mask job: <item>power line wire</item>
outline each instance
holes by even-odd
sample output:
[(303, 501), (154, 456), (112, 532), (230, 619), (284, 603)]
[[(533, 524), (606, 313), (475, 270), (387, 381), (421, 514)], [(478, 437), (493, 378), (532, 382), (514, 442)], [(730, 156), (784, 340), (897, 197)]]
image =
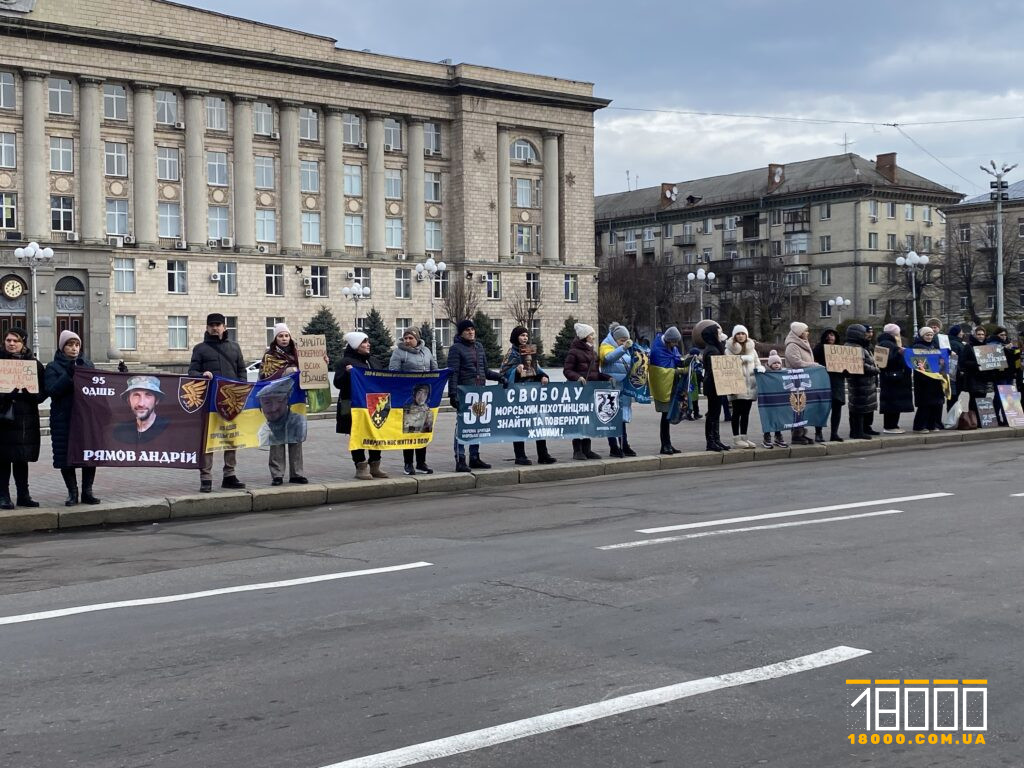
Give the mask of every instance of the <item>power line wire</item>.
[(935, 161), (948, 171), (966, 182), (977, 189), (981, 188), (977, 183), (965, 177), (956, 171), (924, 147), (918, 142), (906, 133), (899, 124), (894, 124), (893, 126), (897, 132), (909, 141), (916, 147)]
[(792, 116), (686, 110), (632, 107), (626, 106), (610, 106), (605, 109), (610, 110), (709, 117), (730, 117), (794, 123), (851, 125), (896, 127), (900, 125), (909, 126), (927, 126), (1019, 120), (1024, 120), (1024, 115), (925, 121), (915, 121), (902, 123), (892, 122), (843, 119), (798, 117)]

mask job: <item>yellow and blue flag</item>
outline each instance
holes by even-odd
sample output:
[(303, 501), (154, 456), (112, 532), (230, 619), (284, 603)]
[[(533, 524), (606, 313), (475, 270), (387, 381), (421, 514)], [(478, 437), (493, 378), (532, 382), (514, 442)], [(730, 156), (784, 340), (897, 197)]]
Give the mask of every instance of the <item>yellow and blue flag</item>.
[(386, 450), (420, 448), (428, 445), (432, 440), (438, 412), (449, 373), (448, 369), (418, 373), (403, 373), (352, 368), (351, 373), (351, 411), (352, 425), (349, 444), (349, 450), (367, 449)]
[(209, 401), (205, 445), (205, 452), (256, 447), (266, 448), (272, 445), (303, 442), (307, 433), (306, 416), (307, 410), (306, 393), (298, 387), (298, 372), (285, 377), (259, 382), (243, 382), (214, 376)]

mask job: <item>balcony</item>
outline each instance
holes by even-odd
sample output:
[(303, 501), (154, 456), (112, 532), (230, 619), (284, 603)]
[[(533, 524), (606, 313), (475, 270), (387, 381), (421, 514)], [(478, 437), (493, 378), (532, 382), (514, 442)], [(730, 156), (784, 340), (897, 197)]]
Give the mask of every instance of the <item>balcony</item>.
[(723, 230), (722, 235), (722, 239), (723, 245), (736, 243), (737, 239), (737, 229), (732, 229), (730, 230)]
[(788, 210), (784, 211), (784, 230), (786, 234), (810, 232), (810, 208), (804, 208), (802, 209)]
[(692, 232), (675, 236), (672, 243), (676, 246), (692, 246), (696, 244), (696, 235)]
[(710, 268), (717, 273), (724, 274), (728, 272), (765, 271), (769, 270), (771, 265), (771, 261), (770, 257), (742, 257), (716, 260), (711, 262)]

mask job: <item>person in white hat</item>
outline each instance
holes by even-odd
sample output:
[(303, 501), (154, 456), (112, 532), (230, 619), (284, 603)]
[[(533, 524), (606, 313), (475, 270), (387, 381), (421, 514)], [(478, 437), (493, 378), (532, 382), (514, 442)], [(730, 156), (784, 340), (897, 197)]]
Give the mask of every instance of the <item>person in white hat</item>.
[[(338, 399), (336, 433), (351, 434), (352, 430), (351, 403), (351, 377), (350, 372), (353, 368), (368, 369), (375, 369), (371, 359), (371, 346), (367, 334), (357, 331), (344, 334), (345, 351), (341, 360), (336, 364), (334, 376), (334, 385), (339, 391)], [(376, 478), (387, 478), (388, 474), (381, 469), (381, 450), (371, 449), (367, 452), (363, 448), (350, 451), (356, 470), (355, 478), (361, 480), (372, 480)]]

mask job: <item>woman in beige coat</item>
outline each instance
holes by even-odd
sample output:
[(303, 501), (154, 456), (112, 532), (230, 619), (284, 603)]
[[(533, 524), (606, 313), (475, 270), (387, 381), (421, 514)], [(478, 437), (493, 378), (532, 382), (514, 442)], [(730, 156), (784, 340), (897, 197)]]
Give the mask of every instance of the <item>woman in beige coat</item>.
[(739, 357), (742, 362), (742, 370), (746, 386), (746, 392), (729, 396), (732, 406), (731, 423), (735, 447), (754, 449), (756, 444), (747, 439), (750, 411), (757, 398), (757, 389), (755, 372), (765, 372), (757, 355), (754, 340), (750, 338), (747, 328), (742, 325), (736, 325), (733, 329), (732, 336), (725, 342), (725, 355)]
[[(785, 341), (785, 357), (786, 367), (792, 369), (799, 369), (813, 367), (820, 367), (814, 360), (812, 347), (809, 342), (809, 328), (807, 324), (795, 320), (790, 326), (790, 331)], [(792, 430), (791, 444), (796, 445), (809, 445), (815, 442), (807, 436), (806, 427), (799, 427)]]

